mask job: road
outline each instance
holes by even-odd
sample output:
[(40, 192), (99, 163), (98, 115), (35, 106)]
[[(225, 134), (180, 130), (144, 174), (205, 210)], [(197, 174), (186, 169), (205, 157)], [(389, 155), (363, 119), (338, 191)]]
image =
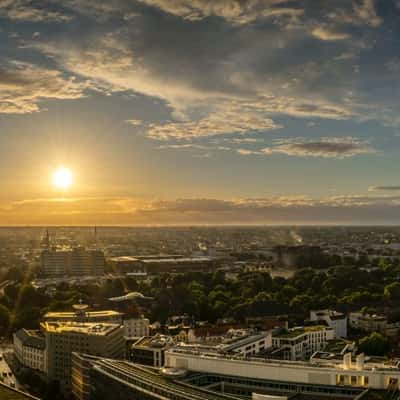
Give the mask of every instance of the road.
[(11, 386), (13, 386), (19, 390), (23, 390), (23, 387), (19, 383), (14, 375), (11, 370), (5, 359), (4, 355), (7, 351), (8, 352), (12, 351), (12, 345), (0, 345), (0, 353), (1, 357), (0, 362), (0, 378), (4, 384)]

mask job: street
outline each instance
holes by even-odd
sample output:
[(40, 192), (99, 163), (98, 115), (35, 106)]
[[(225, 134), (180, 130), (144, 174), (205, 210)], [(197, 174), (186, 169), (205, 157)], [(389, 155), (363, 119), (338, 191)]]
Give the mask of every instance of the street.
[(16, 388), (23, 391), (23, 387), (19, 383), (8, 365), (4, 356), (7, 352), (8, 353), (12, 352), (12, 345), (4, 345), (4, 344), (0, 346), (0, 380), (5, 384)]

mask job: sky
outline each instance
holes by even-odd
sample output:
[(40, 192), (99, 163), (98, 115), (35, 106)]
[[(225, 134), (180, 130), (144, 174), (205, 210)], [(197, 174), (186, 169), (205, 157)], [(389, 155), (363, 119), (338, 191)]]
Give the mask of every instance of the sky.
[[(79, 225), (312, 224), (400, 224), (400, 101), (400, 0), (96, 0), (0, 0), (0, 225)], [(61, 165), (71, 170), (75, 181), (67, 191), (53, 186), (52, 175)]]

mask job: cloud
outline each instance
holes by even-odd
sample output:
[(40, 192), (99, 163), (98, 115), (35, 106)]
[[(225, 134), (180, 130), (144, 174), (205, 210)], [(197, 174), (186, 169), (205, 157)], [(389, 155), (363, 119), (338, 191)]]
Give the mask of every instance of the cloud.
[(377, 152), (368, 142), (362, 141), (357, 138), (351, 137), (344, 137), (342, 138), (322, 138), (318, 140), (307, 140), (303, 138), (288, 139), (275, 141), (275, 145), (257, 150), (238, 149), (237, 152), (242, 155), (260, 155), (283, 154), (288, 156), (305, 157), (336, 158), (341, 159), (363, 154), (373, 154)]
[(311, 31), (312, 35), (319, 39), (326, 41), (333, 41), (349, 39), (351, 37), (348, 33), (342, 32), (332, 29), (325, 27), (320, 26), (315, 28)]
[(147, 200), (131, 197), (88, 197), (63, 199), (49, 198), (28, 199), (0, 205), (0, 216), (3, 225), (83, 225), (143, 225), (238, 224), (254, 225), (267, 224), (377, 224), (385, 223), (394, 224), (400, 222), (400, 196), (382, 196), (348, 195), (320, 198), (313, 198), (301, 195), (254, 198), (216, 199), (210, 198), (187, 198), (164, 200)]
[(86, 82), (79, 82), (73, 77), (64, 77), (62, 73), (56, 70), (41, 67), (28, 63), (15, 61), (11, 61), (6, 63), (0, 64), (0, 113), (13, 113), (20, 114), (36, 112), (40, 109), (39, 104), (42, 99), (75, 99), (83, 97), (85, 91), (90, 85)]
[(241, 148), (237, 149), (236, 148), (236, 152), (241, 155), (261, 155), (266, 154), (265, 152), (261, 151), (247, 149)]
[(13, 20), (18, 20), (34, 22), (63, 22), (71, 20), (72, 16), (57, 11), (50, 8), (48, 3), (41, 4), (38, 2), (27, 0), (0, 0), (0, 17), (4, 17)]
[(261, 19), (282, 17), (295, 19), (303, 14), (304, 10), (300, 8), (287, 7), (287, 0), (252, 0), (248, 1), (234, 0), (143, 0), (139, 0), (146, 4), (160, 9), (167, 13), (175, 15), (191, 21), (195, 21), (212, 16), (220, 17), (236, 24), (246, 24)]
[(363, 142), (356, 138), (349, 137), (345, 138), (325, 138), (315, 141), (290, 140), (271, 148), (267, 148), (263, 149), (263, 152), (279, 153), (291, 156), (304, 157), (342, 158), (352, 157), (356, 155), (365, 154), (372, 154), (376, 152), (367, 142)]
[(182, 199), (154, 202), (142, 209), (138, 209), (134, 216), (137, 221), (159, 224), (233, 224), (259, 225), (264, 224), (354, 224), (399, 223), (400, 197), (383, 197), (354, 195), (352, 196), (340, 196), (318, 199), (314, 199), (304, 196), (281, 196), (265, 198), (224, 200), (214, 199)]
[(143, 208), (144, 204), (142, 200), (125, 197), (103, 197), (99, 198), (95, 197), (84, 197), (80, 198), (43, 198), (29, 199), (16, 201), (0, 206), (0, 214), (1, 220), (4, 225), (10, 224), (39, 225), (45, 224), (54, 225), (65, 224), (69, 225), (82, 224), (94, 224), (98, 223), (105, 224), (122, 224), (131, 218), (137, 207)]
[[(90, 0), (68, 0), (62, 5), (72, 13), (97, 20), (92, 24), (82, 25), (78, 36), (55, 35), (31, 42), (25, 45), (49, 57), (62, 70), (92, 81), (98, 90), (111, 94), (121, 90), (161, 99), (166, 110), (170, 112), (169, 121), (160, 123), (158, 118), (143, 124), (151, 138), (168, 139), (200, 137), (276, 129), (275, 116), (340, 120), (370, 118), (383, 120), (382, 107), (374, 103), (377, 98), (361, 84), (354, 62), (380, 17), (376, 13), (373, 2), (366, 0), (332, 2), (323, 7), (316, 7), (311, 1), (289, 2), (285, 0), (152, 0), (130, 1), (112, 0), (103, 4)], [(237, 115), (224, 119), (227, 108), (238, 109), (243, 108)], [(383, 119), (398, 122), (390, 117), (395, 112), (388, 107), (388, 115)], [(364, 79), (377, 79), (375, 72)], [(332, 40), (327, 52), (325, 40)], [(311, 35), (317, 35), (321, 40), (315, 41)], [(133, 14), (135, 19), (126, 18)], [(372, 108), (379, 111), (371, 113)]]
[(375, 0), (364, 0), (359, 4), (356, 2), (354, 2), (354, 9), (355, 13), (359, 20), (373, 27), (379, 27), (383, 21), (381, 17), (379, 17), (376, 11), (375, 4)]
[(348, 4), (352, 5), (352, 10), (347, 9), (344, 7), (339, 7), (330, 11), (327, 15), (330, 20), (337, 23), (339, 25), (343, 25), (345, 24), (357, 26), (368, 26), (372, 28), (377, 28), (383, 23), (383, 19), (378, 15), (375, 6), (375, 0), (353, 0), (351, 3), (349, 0)]
[(400, 59), (393, 59), (385, 63), (385, 68), (386, 67), (388, 71), (395, 73), (399, 73), (400, 71)]
[(135, 119), (129, 119), (131, 120), (126, 120), (127, 123), (133, 126), (137, 126), (136, 127), (143, 125), (144, 121), (143, 120)]
[(234, 138), (229, 140), (231, 141), (231, 142), (236, 144), (249, 143), (253, 143), (262, 142), (265, 140), (261, 138)]
[(369, 188), (369, 191), (400, 191), (400, 185), (385, 185), (381, 186), (374, 186)]
[(242, 108), (236, 104), (229, 103), (222, 107), (220, 106), (216, 111), (212, 112), (205, 117), (197, 121), (171, 122), (163, 124), (152, 124), (147, 133), (148, 137), (159, 140), (180, 139), (189, 139), (235, 133), (236, 134), (243, 134), (256, 131), (268, 131), (281, 128), (281, 126), (275, 123), (272, 119), (268, 118), (257, 110), (253, 110), (250, 108)]

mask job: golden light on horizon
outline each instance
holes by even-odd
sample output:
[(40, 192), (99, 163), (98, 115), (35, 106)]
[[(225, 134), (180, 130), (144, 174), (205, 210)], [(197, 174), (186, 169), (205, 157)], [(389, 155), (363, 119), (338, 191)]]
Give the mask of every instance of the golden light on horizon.
[(73, 176), (72, 172), (69, 168), (63, 167), (59, 167), (53, 174), (53, 184), (56, 188), (64, 190), (68, 189), (71, 186), (73, 182)]

